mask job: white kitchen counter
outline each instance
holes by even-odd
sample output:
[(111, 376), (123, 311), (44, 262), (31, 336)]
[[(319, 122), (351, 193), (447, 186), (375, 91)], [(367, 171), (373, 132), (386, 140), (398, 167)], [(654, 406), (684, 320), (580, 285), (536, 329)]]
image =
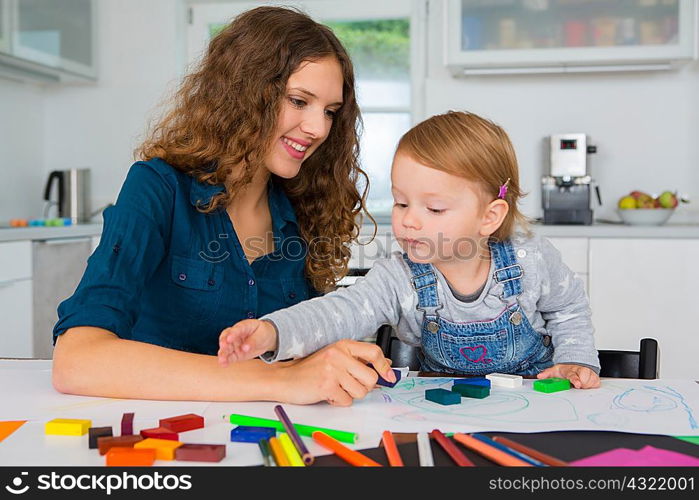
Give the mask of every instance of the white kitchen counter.
[(14, 228), (0, 228), (0, 242), (27, 240), (41, 240), (59, 238), (73, 238), (89, 236), (97, 236), (101, 234), (102, 230), (102, 224), (80, 224), (80, 225), (60, 227), (36, 227)]

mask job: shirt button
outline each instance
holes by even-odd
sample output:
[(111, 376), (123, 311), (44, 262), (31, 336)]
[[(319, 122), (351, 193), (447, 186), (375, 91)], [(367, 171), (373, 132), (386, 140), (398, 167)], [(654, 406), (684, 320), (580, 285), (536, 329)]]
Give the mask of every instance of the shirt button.
[(296, 294), (293, 292), (292, 292), (288, 294), (288, 296), (290, 299), (294, 299), (296, 298)]
[(216, 282), (214, 281), (216, 280), (210, 279), (208, 281), (208, 285), (210, 286), (214, 286)]
[(187, 275), (184, 273), (180, 273), (178, 277), (179, 280), (181, 281), (185, 281), (187, 279)]
[(527, 253), (526, 250), (522, 249), (519, 249), (517, 252), (517, 257), (522, 258), (524, 258), (525, 257)]
[(431, 321), (427, 323), (427, 329), (432, 333), (437, 333), (439, 330), (439, 325), (437, 322)]
[(509, 319), (512, 324), (516, 325), (516, 326), (521, 324), (522, 320), (522, 315), (518, 310), (511, 315)]
[(253, 316), (255, 316), (253, 312), (248, 312), (247, 315), (248, 318), (251, 319), (255, 317)]
[(113, 251), (114, 253), (118, 253), (120, 249), (120, 245), (116, 244), (113, 247)]
[(255, 285), (255, 281), (252, 279), (251, 278), (248, 282), (249, 286), (253, 286)]

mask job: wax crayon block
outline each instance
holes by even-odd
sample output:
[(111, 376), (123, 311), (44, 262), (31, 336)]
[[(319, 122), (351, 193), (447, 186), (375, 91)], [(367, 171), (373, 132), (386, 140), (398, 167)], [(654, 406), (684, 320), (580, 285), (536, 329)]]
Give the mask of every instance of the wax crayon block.
[(121, 424), (121, 436), (130, 435), (134, 435), (133, 428), (134, 413), (124, 413), (122, 417)]
[(97, 437), (97, 445), (100, 455), (104, 455), (113, 447), (133, 447), (135, 443), (142, 441), (143, 437), (136, 435), (130, 436), (106, 437)]
[(175, 460), (180, 461), (220, 462), (226, 455), (226, 446), (221, 444), (191, 444), (187, 443), (175, 449)]
[(276, 436), (276, 429), (269, 427), (238, 426), (230, 431), (230, 440), (233, 442), (252, 442), (256, 443), (263, 439), (268, 439)]
[(378, 385), (391, 388), (395, 386), (401, 379), (401, 375), (402, 376), (400, 371), (396, 369), (392, 369), (393, 373), (395, 374), (396, 382), (389, 382), (380, 375), (378, 376), (377, 385)]
[(91, 420), (77, 419), (65, 419), (57, 418), (45, 423), (45, 434), (51, 435), (81, 436), (87, 433), (89, 429), (92, 425)]
[(151, 438), (147, 438), (134, 444), (134, 449), (154, 449), (156, 453), (156, 459), (161, 460), (174, 460), (174, 453), (177, 448), (183, 445), (183, 443), (176, 441)]
[(156, 458), (156, 451), (153, 449), (137, 449), (126, 447), (112, 447), (106, 454), (106, 466), (152, 466)]
[(113, 431), (112, 427), (92, 427), (88, 429), (89, 439), (89, 449), (97, 449), (97, 439), (100, 437), (113, 437)]
[(558, 378), (548, 378), (534, 381), (533, 387), (535, 391), (546, 393), (552, 393), (571, 389), (570, 381), (566, 379)]
[(204, 427), (204, 418), (195, 414), (186, 414), (178, 416), (160, 420), (159, 425), (160, 427), (164, 427), (174, 432), (182, 432), (202, 428)]
[(497, 387), (516, 388), (522, 386), (522, 376), (497, 373), (491, 373), (493, 374), (486, 375), (486, 379), (490, 380), (492, 386)]
[(473, 378), (455, 379), (453, 383), (455, 384), (464, 384), (477, 385), (489, 388), (491, 387), (491, 381), (483, 377), (479, 378)]
[(478, 399), (482, 399), (490, 395), (490, 388), (484, 386), (468, 384), (454, 384), (452, 388), (452, 392), (458, 393), (462, 397), (474, 398)]
[(178, 433), (172, 431), (164, 427), (155, 427), (157, 428), (144, 429), (140, 431), (140, 435), (144, 438), (151, 438), (172, 440), (177, 441), (179, 438)]
[(436, 388), (434, 389), (429, 389), (425, 391), (425, 399), (443, 405), (448, 405), (459, 404), (461, 401), (461, 396), (457, 393), (441, 388)]

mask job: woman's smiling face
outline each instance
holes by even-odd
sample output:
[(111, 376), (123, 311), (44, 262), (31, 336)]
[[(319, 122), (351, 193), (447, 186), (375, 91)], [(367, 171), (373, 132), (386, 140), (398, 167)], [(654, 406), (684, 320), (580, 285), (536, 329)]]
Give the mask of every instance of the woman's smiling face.
[(287, 86), (272, 144), (265, 160), (265, 165), (270, 172), (283, 178), (292, 178), (297, 175), (303, 162), (326, 140), (332, 127), (334, 116), (342, 105), (343, 87), (343, 76), (339, 62), (333, 57), (327, 57), (314, 61), (304, 61), (288, 79)]

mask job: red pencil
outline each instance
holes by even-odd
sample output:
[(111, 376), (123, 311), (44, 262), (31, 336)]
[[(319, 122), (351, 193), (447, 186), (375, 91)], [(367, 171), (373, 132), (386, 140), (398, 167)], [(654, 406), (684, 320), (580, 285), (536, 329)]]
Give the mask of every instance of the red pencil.
[(404, 466), (403, 462), (392, 434), (390, 431), (383, 431), (382, 438), (384, 447), (390, 466)]
[(509, 447), (545, 464), (552, 466), (568, 466), (568, 463), (552, 456), (543, 453), (526, 446), (510, 440), (506, 438), (498, 436), (494, 436), (493, 440)]
[(455, 444), (444, 435), (441, 431), (434, 429), (430, 434), (433, 439), (446, 451), (458, 466), (474, 466), (475, 464), (470, 460), (457, 448)]

